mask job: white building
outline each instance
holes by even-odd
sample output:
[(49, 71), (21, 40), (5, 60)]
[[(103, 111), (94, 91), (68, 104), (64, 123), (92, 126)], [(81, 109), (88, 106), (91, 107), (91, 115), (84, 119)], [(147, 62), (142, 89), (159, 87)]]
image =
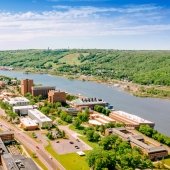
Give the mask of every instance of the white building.
[(32, 109), (28, 110), (28, 116), (32, 119), (37, 121), (39, 125), (40, 128), (48, 126), (51, 127), (52, 125), (52, 120), (43, 114), (43, 113), (36, 109)]
[(110, 113), (109, 117), (110, 117), (118, 121), (118, 122), (122, 122), (126, 124), (133, 125), (131, 126), (137, 127), (141, 125), (145, 125), (146, 124), (152, 127), (154, 127), (155, 123), (148, 120), (142, 118), (136, 115), (131, 114), (123, 111), (114, 111)]
[(13, 112), (17, 113), (19, 116), (24, 116), (28, 115), (28, 110), (31, 109), (35, 109), (38, 107), (34, 105), (28, 105), (26, 106), (14, 106), (13, 108)]
[(29, 104), (29, 100), (27, 98), (23, 97), (16, 97), (12, 98), (6, 97), (5, 99), (4, 97), (4, 102), (5, 102), (12, 106), (25, 106)]

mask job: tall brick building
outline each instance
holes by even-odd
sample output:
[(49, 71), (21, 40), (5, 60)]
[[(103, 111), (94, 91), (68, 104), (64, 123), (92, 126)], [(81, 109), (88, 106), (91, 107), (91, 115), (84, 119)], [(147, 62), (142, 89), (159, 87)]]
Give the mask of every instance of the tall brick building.
[(24, 95), (27, 93), (31, 93), (33, 91), (31, 89), (33, 85), (33, 80), (29, 79), (24, 79), (26, 80), (21, 80), (21, 94)]
[(39, 96), (40, 95), (44, 98), (48, 98), (48, 92), (52, 90), (55, 90), (55, 87), (51, 86), (34, 86), (33, 88), (32, 86), (31, 92), (32, 90), (32, 95), (35, 96)]
[(51, 103), (60, 102), (65, 103), (66, 101), (66, 93), (61, 91), (59, 91), (51, 90), (50, 92), (49, 90), (48, 97), (48, 101)]

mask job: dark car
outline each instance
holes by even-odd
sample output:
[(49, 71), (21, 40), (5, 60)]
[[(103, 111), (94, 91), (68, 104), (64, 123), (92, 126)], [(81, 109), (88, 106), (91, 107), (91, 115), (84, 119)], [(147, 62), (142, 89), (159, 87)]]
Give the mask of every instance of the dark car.
[(71, 141), (68, 143), (73, 144), (75, 143)]
[(77, 149), (79, 149), (79, 147), (77, 146), (74, 147)]

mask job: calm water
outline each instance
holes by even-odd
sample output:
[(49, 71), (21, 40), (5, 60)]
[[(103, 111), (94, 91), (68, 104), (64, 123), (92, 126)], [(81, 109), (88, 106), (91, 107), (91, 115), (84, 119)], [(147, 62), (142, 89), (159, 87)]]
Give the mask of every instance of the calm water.
[(15, 77), (19, 79), (26, 78), (33, 79), (36, 84), (38, 84), (56, 86), (56, 89), (60, 89), (74, 94), (79, 94), (90, 97), (96, 97), (101, 98), (113, 105), (115, 109), (120, 110), (122, 110), (130, 113), (135, 114), (144, 118), (152, 121), (156, 123), (156, 124), (155, 128), (161, 132), (170, 136), (170, 101), (168, 100), (161, 99), (147, 98), (142, 98), (133, 96), (128, 93), (123, 91), (118, 88), (114, 87), (109, 87), (106, 85), (100, 84), (93, 82), (85, 82), (77, 80), (71, 80), (59, 77), (49, 75), (45, 74), (24, 74), (20, 72), (12, 71), (4, 71), (0, 70), (0, 75), (5, 75), (11, 77)]

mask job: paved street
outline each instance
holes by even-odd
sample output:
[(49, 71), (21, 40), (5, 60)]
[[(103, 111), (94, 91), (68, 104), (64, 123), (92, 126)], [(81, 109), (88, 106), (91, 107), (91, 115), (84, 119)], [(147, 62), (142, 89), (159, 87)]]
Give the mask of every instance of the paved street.
[(10, 130), (14, 131), (15, 138), (22, 143), (22, 144), (33, 152), (37, 154), (38, 158), (43, 162), (48, 169), (49, 170), (63, 170), (65, 169), (58, 161), (51, 157), (47, 151), (45, 150), (43, 145), (36, 142), (23, 132), (21, 131), (17, 128), (12, 125), (4, 120), (0, 119), (1, 126), (2, 130), (4, 128), (6, 130), (8, 126), (8, 130)]

